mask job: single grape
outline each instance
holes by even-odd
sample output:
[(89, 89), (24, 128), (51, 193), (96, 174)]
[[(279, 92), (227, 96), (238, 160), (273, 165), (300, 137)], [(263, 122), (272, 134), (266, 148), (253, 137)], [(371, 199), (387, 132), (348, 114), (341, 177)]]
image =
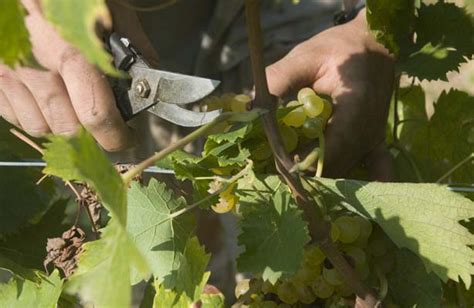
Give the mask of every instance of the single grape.
[(323, 99), (316, 95), (308, 95), (310, 96), (303, 97), (302, 100), (298, 100), (303, 104), (303, 108), (305, 113), (308, 117), (313, 118), (319, 116), (323, 111), (324, 107), (324, 103)]
[(395, 264), (395, 259), (394, 252), (390, 250), (389, 249), (385, 255), (373, 258), (371, 264), (372, 265), (376, 266), (384, 273), (389, 273), (393, 268)]
[(367, 261), (366, 255), (364, 251), (360, 248), (355, 246), (347, 246), (343, 248), (343, 249), (347, 256), (351, 258), (352, 261), (353, 259), (355, 267), (364, 265)]
[(340, 216), (333, 222), (339, 227), (340, 231), (339, 241), (343, 243), (351, 243), (353, 242), (359, 237), (360, 233), (360, 228), (359, 224), (357, 220), (354, 220), (354, 218), (350, 216)]
[[(296, 108), (291, 111), (283, 118), (283, 122), (288, 126), (297, 127), (295, 128), (300, 127), (304, 124), (306, 118), (306, 114), (301, 106)], [(287, 107), (300, 106), (302, 104), (297, 101), (292, 101), (287, 104)]]
[(272, 293), (276, 293), (276, 286), (272, 284), (272, 283), (268, 281), (264, 281), (261, 288), (263, 293), (266, 294)]
[(220, 100), (222, 104), (222, 109), (225, 111), (231, 111), (231, 104), (237, 94), (233, 93), (230, 92), (230, 93), (223, 94), (220, 98)]
[(354, 293), (352, 289), (345, 283), (342, 284), (335, 287), (335, 293), (343, 297), (347, 297), (352, 295)]
[(323, 267), (322, 274), (322, 275), (326, 281), (327, 282), (332, 285), (335, 286), (342, 284), (344, 281), (342, 276), (336, 268), (331, 268)]
[(282, 282), (277, 288), (277, 293), (276, 293), (280, 300), (284, 301), (283, 302), (291, 305), (296, 303), (298, 300), (297, 293), (295, 288), (293, 284), (289, 282)]
[(252, 303), (247, 307), (251, 308), (277, 308), (278, 306), (279, 305), (275, 302), (271, 301), (264, 300), (266, 301), (260, 301)]
[(332, 223), (331, 222), (331, 226), (330, 235), (333, 242), (339, 241), (338, 240), (340, 236), (340, 230), (338, 226), (336, 224)]
[(323, 110), (320, 115), (320, 117), (324, 119), (326, 121), (330, 119), (332, 115), (333, 111), (333, 108), (332, 103), (325, 99), (323, 99), (324, 106)]
[(239, 281), (238, 281), (235, 288), (235, 296), (237, 299), (241, 296), (245, 294), (249, 291), (250, 285), (250, 279), (243, 279)]
[(234, 96), (230, 103), (231, 111), (234, 112), (246, 112), (248, 104), (251, 102), (251, 97), (247, 95), (241, 94)]
[(368, 252), (373, 256), (382, 256), (386, 254), (389, 249), (389, 248), (393, 247), (393, 245), (388, 237), (381, 230), (377, 229), (372, 234), (369, 240), (367, 248)]
[(372, 223), (368, 220), (360, 216), (354, 216), (354, 219), (358, 221), (360, 226), (360, 234), (356, 241), (355, 240), (354, 245), (356, 245), (360, 247), (366, 247), (369, 238), (372, 233), (373, 227), (372, 228)]
[(308, 284), (315, 280), (320, 274), (321, 276), (321, 265), (319, 264), (311, 264), (307, 262), (303, 262), (303, 265), (290, 280), (294, 283), (297, 284)]
[(223, 108), (223, 103), (221, 99), (219, 97), (215, 96), (209, 96), (207, 97), (201, 101), (200, 105), (201, 111), (211, 111), (221, 109)]
[(318, 265), (322, 264), (326, 257), (319, 247), (315, 246), (310, 246), (304, 250), (304, 258), (305, 262), (311, 265)]
[(324, 122), (320, 117), (316, 117), (318, 118), (307, 118), (302, 127), (302, 132), (304, 136), (310, 139), (315, 139), (319, 137), (322, 133), (323, 132), (325, 123)]
[(297, 95), (297, 97), (298, 101), (302, 104), (303, 103), (302, 100), (307, 97), (316, 95), (316, 92), (312, 89), (308, 87), (306, 87), (301, 89), (300, 89)]
[(330, 297), (334, 292), (335, 289), (333, 285), (329, 284), (323, 277), (324, 276), (319, 276), (311, 285), (311, 287), (315, 295), (319, 298), (325, 299)]
[(360, 266), (356, 266), (355, 270), (359, 275), (360, 278), (364, 280), (369, 277), (370, 271), (368, 264), (365, 263)]
[(294, 285), (296, 294), (299, 302), (306, 304), (310, 304), (314, 302), (316, 299), (316, 297), (309, 286), (304, 284), (292, 284)]
[(283, 140), (284, 146), (287, 152), (291, 152), (295, 150), (297, 146), (298, 142), (298, 136), (296, 132), (293, 128), (287, 126), (281, 125), (280, 124), (279, 129)]
[(252, 157), (257, 161), (263, 161), (268, 159), (272, 156), (272, 152), (270, 148), (270, 146), (267, 141), (263, 141), (258, 143), (256, 147), (251, 151)]

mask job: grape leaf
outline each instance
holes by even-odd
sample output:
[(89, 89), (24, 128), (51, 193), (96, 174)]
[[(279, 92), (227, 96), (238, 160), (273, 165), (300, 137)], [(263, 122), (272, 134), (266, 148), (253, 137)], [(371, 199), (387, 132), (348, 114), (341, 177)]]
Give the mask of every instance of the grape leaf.
[[(456, 90), (452, 90), (447, 93), (442, 93), (435, 105), (435, 112), (429, 121), (424, 110), (424, 96), (414, 96), (402, 98), (400, 102), (403, 106), (402, 118), (406, 121), (401, 125), (400, 140), (413, 158), (424, 179), (428, 181), (435, 181), (456, 165), (474, 152), (474, 144), (469, 142), (469, 134), (474, 125), (474, 98), (466, 93)], [(466, 183), (474, 183), (474, 167), (471, 163), (453, 173), (451, 180), (455, 182)]]
[[(228, 132), (217, 134), (209, 135), (207, 141), (206, 139), (206, 144), (210, 141), (214, 142), (216, 144), (220, 144), (224, 142), (232, 143), (236, 143), (239, 140), (241, 140), (247, 136), (252, 129), (253, 126), (252, 123), (248, 123), (239, 127), (234, 128)], [(209, 150), (205, 150), (206, 154)], [(207, 149), (207, 147), (204, 148)]]
[(24, 22), (25, 14), (25, 10), (21, 5), (19, 0), (2, 0), (0, 3), (0, 37), (2, 38), (0, 41), (0, 61), (12, 67), (18, 64), (27, 64), (32, 61), (31, 44), (29, 38), (29, 34)]
[(57, 270), (56, 270), (49, 276), (39, 275), (40, 281), (34, 282), (13, 276), (6, 284), (0, 284), (0, 302), (3, 307), (15, 308), (16, 307), (20, 308), (29, 307), (48, 307), (53, 308), (57, 306), (57, 302), (62, 290), (62, 281)]
[(237, 260), (239, 271), (246, 272), (263, 273), (263, 279), (268, 280), (274, 284), (281, 276), (295, 273), (298, 269), (303, 257), (303, 247), (309, 240), (306, 223), (302, 219), (301, 213), (297, 208), (292, 199), (289, 191), (279, 190), (274, 193), (270, 204), (266, 203), (260, 203), (258, 207), (256, 206), (243, 212), (243, 217), (240, 223), (241, 232), (238, 238), (239, 244), (245, 248), (244, 252), (240, 254)]
[(415, 27), (417, 35), (417, 43), (422, 41), (422, 44), (430, 43), (433, 45), (440, 45), (447, 48), (452, 48), (458, 51), (464, 56), (471, 57), (474, 52), (474, 26), (472, 17), (467, 13), (465, 8), (458, 6), (453, 3), (445, 3), (438, 0), (435, 4), (427, 5), (423, 3), (418, 11), (418, 17), (416, 21)]
[(351, 180), (342, 180), (320, 179), (320, 183), (330, 191), (325, 193), (325, 200), (331, 204), (339, 204), (366, 217), (373, 219), (400, 248), (407, 248), (419, 256), (423, 261), (428, 271), (432, 271), (445, 282), (449, 279), (459, 281), (460, 276), (468, 287), (471, 283), (471, 277), (474, 273), (474, 253), (469, 246), (474, 244), (474, 235), (458, 222), (474, 217), (474, 203), (460, 195), (447, 190), (445, 186), (433, 184), (381, 183), (375, 182), (371, 183)]
[(111, 212), (112, 216), (117, 218), (124, 227), (126, 226), (126, 187), (117, 171), (112, 165), (104, 153), (97, 145), (92, 136), (82, 128), (75, 137), (67, 138), (60, 136), (49, 136), (50, 143), (45, 144), (44, 160), (48, 163), (43, 171), (44, 173), (54, 175), (62, 178), (65, 180), (77, 180), (87, 182), (98, 194), (103, 205)]
[(117, 220), (112, 218), (102, 232), (101, 238), (95, 241), (89, 242), (83, 245), (84, 250), (79, 257), (78, 266), (77, 270), (70, 278), (65, 287), (71, 292), (76, 292), (80, 293), (82, 300), (86, 302), (92, 302), (98, 307), (129, 307), (131, 299), (131, 286), (130, 275), (131, 267), (135, 266), (139, 272), (144, 272), (144, 265), (141, 257), (125, 231)]
[(400, 61), (399, 66), (400, 70), (406, 73), (410, 76), (415, 76), (422, 80), (435, 80), (440, 79), (448, 82), (446, 73), (450, 71), (458, 71), (459, 65), (468, 61), (459, 51), (452, 49), (452, 47), (446, 47), (440, 44), (434, 45), (432, 43), (428, 43), (419, 48), (413, 47), (414, 51), (410, 53), (407, 57)]
[[(8, 236), (0, 241), (0, 255), (22, 266), (27, 268), (44, 269), (43, 262), (46, 255), (46, 248), (47, 239), (51, 237), (59, 237), (68, 228), (65, 222), (66, 217), (65, 212), (67, 204), (66, 200), (57, 200), (44, 214), (39, 221), (24, 228), (20, 233)], [(12, 271), (17, 272), (12, 267)], [(5, 268), (9, 268), (4, 265)]]
[(412, 307), (427, 308), (440, 307), (440, 299), (442, 296), (442, 288), (441, 283), (434, 273), (427, 273), (422, 261), (414, 254), (406, 249), (396, 250), (395, 261), (395, 267), (387, 276), (388, 284), (391, 295), (395, 302), (404, 307)]
[(174, 217), (174, 213), (185, 208), (186, 202), (183, 197), (175, 198), (172, 192), (168, 190), (165, 184), (161, 183), (154, 179), (151, 179), (147, 187), (140, 187), (137, 183), (132, 183), (128, 196), (129, 213), (127, 230), (136, 246), (141, 252), (148, 262), (153, 275), (162, 283), (166, 289), (172, 289), (177, 287), (180, 270), (182, 266), (186, 266), (186, 260), (185, 255), (186, 247), (195, 225), (192, 215), (186, 214)]
[(201, 299), (201, 307), (204, 308), (222, 308), (226, 307), (225, 305), (225, 301), (224, 296), (220, 293), (218, 294), (202, 294)]
[(42, 8), (45, 16), (58, 30), (63, 37), (65, 39), (80, 51), (91, 63), (95, 64), (106, 73), (116, 76), (120, 74), (111, 66), (111, 56), (104, 49), (101, 41), (96, 34), (96, 23), (100, 22), (108, 28), (111, 24), (111, 18), (104, 0), (90, 0), (86, 1), (80, 0), (71, 0), (67, 1), (59, 0), (42, 0)]
[(389, 1), (367, 0), (366, 3), (367, 8), (366, 15), (369, 26), (376, 39), (386, 47), (393, 54), (398, 55), (403, 47), (403, 45), (410, 41), (415, 14), (414, 3), (412, 0), (395, 0)]
[(206, 254), (205, 250), (200, 244), (196, 237), (192, 237), (188, 241), (185, 248), (184, 254), (181, 261), (181, 265), (176, 274), (176, 286), (175, 288), (178, 294), (183, 294), (193, 302), (200, 299), (205, 285), (209, 278), (211, 272), (205, 272), (211, 255)]
[[(48, 178), (39, 185), (34, 184), (41, 176), (40, 170), (35, 170), (24, 168), (0, 168), (0, 186), (4, 192), (0, 194), (0, 238), (16, 233), (22, 228), (31, 223), (37, 222), (48, 208), (55, 195), (54, 183)], [(4, 155), (0, 150), (0, 159), (11, 160), (17, 160), (16, 156)]]
[(44, 158), (49, 163), (43, 172), (59, 176), (66, 180), (79, 180), (84, 181), (96, 191), (102, 203), (109, 211), (111, 215), (111, 220), (103, 231), (101, 239), (84, 245), (84, 251), (79, 258), (77, 272), (69, 279), (68, 286), (73, 292), (79, 292), (85, 301), (91, 301), (99, 307), (109, 305), (114, 307), (129, 305), (131, 296), (130, 289), (130, 273), (132, 268), (136, 270), (141, 279), (147, 276), (147, 264), (126, 232), (127, 216), (127, 203), (126, 188), (119, 174), (96, 144), (92, 136), (84, 130), (80, 130), (77, 135), (71, 138), (56, 136), (50, 137), (50, 143), (46, 144)]
[(176, 291), (170, 289), (166, 289), (163, 285), (161, 285), (157, 282), (155, 285), (156, 292), (153, 304), (153, 308), (188, 308), (192, 306), (192, 304), (187, 297), (178, 295)]

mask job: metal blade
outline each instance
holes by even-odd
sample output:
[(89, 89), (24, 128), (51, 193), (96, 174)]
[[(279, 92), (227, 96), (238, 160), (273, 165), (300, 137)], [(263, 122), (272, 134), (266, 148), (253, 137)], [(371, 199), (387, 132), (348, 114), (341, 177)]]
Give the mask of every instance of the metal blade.
[(222, 112), (222, 110), (217, 110), (209, 112), (196, 112), (185, 109), (177, 105), (165, 103), (161, 102), (153, 106), (147, 110), (153, 114), (158, 116), (168, 121), (181, 126), (186, 127), (198, 127), (210, 122), (220, 115)]
[(217, 88), (221, 81), (198, 77), (163, 71), (159, 70), (156, 72), (160, 74), (160, 79), (158, 84), (157, 99), (162, 102), (181, 105), (193, 103), (199, 101), (212, 93)]
[[(34, 160), (32, 161), (0, 161), (0, 167), (45, 167), (47, 164), (43, 161)], [(165, 169), (156, 167), (152, 166), (154, 167), (149, 167), (144, 170), (144, 172), (149, 173), (170, 174), (174, 174), (174, 171), (170, 169)]]
[(176, 104), (179, 105), (189, 104), (201, 100), (213, 92), (220, 83), (220, 81), (180, 74), (157, 70), (149, 68), (145, 63), (141, 62), (135, 64), (130, 68), (129, 73), (132, 78), (132, 83), (128, 93), (129, 106), (125, 106), (128, 114), (132, 116), (158, 103)]

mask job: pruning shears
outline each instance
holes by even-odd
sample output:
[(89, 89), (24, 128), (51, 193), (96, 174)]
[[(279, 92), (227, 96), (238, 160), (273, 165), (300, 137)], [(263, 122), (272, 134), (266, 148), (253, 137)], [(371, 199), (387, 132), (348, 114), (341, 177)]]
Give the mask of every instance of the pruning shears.
[(220, 81), (153, 69), (133, 46), (128, 38), (122, 37), (116, 33), (112, 33), (109, 37), (109, 46), (116, 68), (128, 74), (132, 79), (120, 80), (113, 87), (118, 107), (124, 119), (128, 120), (139, 113), (145, 110), (172, 123), (185, 127), (196, 127), (201, 126), (211, 121), (221, 114), (222, 110), (216, 110), (209, 112), (199, 112), (188, 110), (185, 106), (203, 99), (214, 91), (220, 83)]

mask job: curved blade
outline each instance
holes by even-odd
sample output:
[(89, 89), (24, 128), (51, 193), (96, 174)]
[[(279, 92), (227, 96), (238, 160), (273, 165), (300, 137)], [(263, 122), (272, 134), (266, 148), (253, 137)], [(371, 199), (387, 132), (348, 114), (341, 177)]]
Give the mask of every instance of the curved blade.
[(186, 127), (198, 127), (210, 122), (220, 115), (222, 112), (222, 110), (217, 110), (209, 112), (196, 112), (185, 109), (177, 105), (160, 102), (146, 110), (168, 121), (181, 126)]
[(212, 93), (220, 83), (220, 81), (198, 77), (163, 71), (157, 70), (156, 72), (161, 76), (158, 85), (157, 96), (155, 97), (158, 101), (165, 102), (169, 104), (177, 104), (181, 105), (186, 104), (193, 103), (202, 99)]

